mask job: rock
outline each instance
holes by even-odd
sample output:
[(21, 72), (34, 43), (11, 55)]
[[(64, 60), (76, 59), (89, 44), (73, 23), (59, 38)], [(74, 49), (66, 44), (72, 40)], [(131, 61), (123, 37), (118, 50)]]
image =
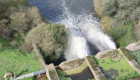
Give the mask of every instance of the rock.
[(132, 51), (140, 50), (140, 42), (138, 42), (130, 44), (126, 47), (125, 47), (127, 50)]

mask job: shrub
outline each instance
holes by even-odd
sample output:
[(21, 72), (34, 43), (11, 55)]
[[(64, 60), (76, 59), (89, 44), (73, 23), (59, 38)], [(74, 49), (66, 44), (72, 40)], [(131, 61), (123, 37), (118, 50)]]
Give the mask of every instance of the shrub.
[(107, 15), (108, 16), (114, 16), (117, 12), (118, 8), (117, 10), (117, 3), (118, 5), (117, 0), (109, 0), (105, 5), (103, 10), (103, 14)]
[(121, 10), (125, 9), (123, 10), (128, 10), (129, 9), (133, 10), (137, 7), (139, 6), (140, 2), (140, 0), (116, 0), (118, 1), (119, 9)]
[(140, 7), (138, 7), (138, 8), (134, 10), (130, 16), (130, 20), (134, 23), (137, 24), (140, 19)]
[(1, 19), (7, 16), (6, 14), (5, 14), (7, 10), (10, 5), (10, 0), (0, 0), (0, 19)]
[(113, 39), (117, 40), (124, 36), (126, 33), (127, 29), (120, 24), (116, 24), (112, 25), (112, 26), (108, 32), (108, 33)]
[(135, 34), (134, 36), (133, 30), (133, 26), (129, 21), (125, 21), (125, 24), (120, 23), (123, 21), (119, 22), (114, 22), (114, 23), (110, 29), (110, 30), (106, 32), (109, 34), (116, 42), (117, 40), (118, 46), (119, 48), (120, 46), (123, 47), (127, 46), (127, 45), (136, 41)]
[(57, 60), (64, 51), (66, 47), (67, 38), (66, 35), (65, 29), (63, 25), (57, 24), (52, 24), (52, 25), (44, 23), (39, 24), (36, 28), (35, 28), (28, 33), (25, 39), (26, 43), (27, 44), (29, 45), (33, 43), (37, 44), (40, 49), (43, 53), (43, 56), (44, 54), (46, 58), (47, 56), (47, 60), (53, 61)]
[(25, 6), (29, 5), (28, 0), (11, 0), (11, 5), (17, 7), (18, 5), (22, 5)]
[(28, 14), (24, 11), (22, 12), (18, 12), (20, 11), (14, 13), (9, 17), (11, 18), (11, 22), (10, 27), (11, 28), (15, 31), (19, 33), (21, 34), (19, 35), (23, 35), (28, 32), (28, 31), (31, 27), (31, 24), (30, 26), (32, 19), (28, 16), (30, 15), (26, 15)]
[[(139, 18), (140, 14), (140, 10), (139, 6), (140, 4), (140, 0), (97, 0), (93, 1), (96, 2), (95, 10), (99, 11), (96, 9), (98, 8), (102, 9), (102, 14), (100, 14), (102, 25), (103, 27), (101, 28), (116, 40), (119, 46), (123, 46), (124, 47), (133, 42), (135, 42), (135, 41), (140, 39), (139, 33), (140, 31), (139, 24), (140, 16)], [(105, 5), (98, 5), (98, 7), (96, 3), (99, 2), (99, 1), (103, 4), (103, 3), (101, 2), (107, 1), (104, 4)], [(112, 18), (107, 18), (107, 17), (111, 17)], [(105, 16), (102, 16), (103, 15)]]
[(119, 10), (116, 17), (119, 19), (123, 19), (127, 20), (125, 19), (130, 18), (130, 16), (134, 9), (135, 10), (137, 8), (140, 3), (140, 1), (138, 0), (132, 0), (134, 1), (128, 0), (117, 0), (118, 2), (118, 6)]
[(38, 10), (36, 7), (30, 7), (32, 8), (23, 6), (18, 6), (18, 10), (16, 7), (14, 10), (16, 12), (11, 13), (10, 20), (11, 18), (10, 28), (11, 28), (21, 36), (25, 36), (29, 31), (30, 30), (34, 27), (35, 27), (42, 22), (42, 20)]
[(105, 32), (109, 31), (111, 27), (114, 22), (114, 18), (108, 17), (109, 16), (104, 16), (103, 18), (102, 16), (101, 22), (102, 26), (102, 30)]
[(32, 8), (28, 8), (27, 11), (27, 15), (32, 19), (31, 26), (34, 27), (38, 26), (38, 24), (40, 24), (43, 20), (41, 16), (37, 7), (30, 7)]
[(8, 28), (5, 28), (2, 33), (2, 35), (1, 33), (2, 38), (9, 40), (13, 39), (12, 38), (11, 36), (12, 34), (12, 30)]
[(4, 23), (0, 21), (0, 33), (1, 35), (3, 31), (5, 27), (5, 25), (3, 24)]
[(136, 26), (134, 26), (134, 33), (137, 40), (140, 40), (140, 34), (139, 36), (140, 30), (140, 20)]
[(100, 16), (104, 15), (102, 13), (104, 6), (106, 3), (107, 2), (110, 0), (93, 0), (94, 2), (94, 7), (96, 8), (94, 8), (96, 12), (99, 16)]

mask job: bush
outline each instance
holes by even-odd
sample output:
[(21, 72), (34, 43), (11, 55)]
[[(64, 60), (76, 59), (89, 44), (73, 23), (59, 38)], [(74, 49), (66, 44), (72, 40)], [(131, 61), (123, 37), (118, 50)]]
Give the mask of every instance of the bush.
[(134, 33), (137, 40), (140, 40), (140, 34), (139, 36), (140, 30), (140, 20), (136, 26), (134, 26)]
[(139, 22), (140, 18), (140, 7), (138, 7), (138, 8), (134, 10), (130, 16), (130, 20), (134, 23), (137, 24)]
[(114, 16), (117, 12), (118, 8), (117, 10), (117, 3), (118, 5), (117, 0), (109, 0), (105, 5), (103, 10), (103, 14), (109, 16)]
[(121, 47), (124, 47), (130, 44), (131, 43), (137, 42), (136, 41), (136, 40), (135, 36), (133, 32), (133, 25), (129, 22), (127, 22), (126, 25), (123, 26), (127, 29), (125, 30), (127, 30), (124, 36), (118, 40), (119, 43)]
[(18, 12), (16, 13), (11, 15), (11, 17), (10, 17), (12, 21), (11, 20), (10, 28), (11, 28), (19, 33), (21, 34), (19, 35), (23, 35), (26, 31), (28, 28), (29, 27), (31, 27), (27, 24), (30, 19), (26, 18), (26, 13), (22, 12)]
[(4, 17), (9, 18), (10, 13), (9, 15), (9, 9), (12, 7), (18, 7), (19, 5), (22, 6), (20, 5), (25, 6), (29, 5), (28, 1), (26, 0), (0, 0), (0, 19), (4, 18), (6, 18)]
[(126, 34), (127, 28), (122, 26), (121, 24), (116, 24), (112, 25), (112, 26), (108, 32), (109, 35), (115, 40), (117, 40), (124, 36)]
[(136, 41), (136, 40), (135, 36), (133, 32), (133, 28), (132, 24), (128, 21), (125, 21), (125, 25), (119, 22), (114, 22), (114, 24), (112, 24), (112, 26), (109, 31), (106, 32), (118, 43), (118, 47), (121, 47), (119, 46), (123, 47), (127, 46), (127, 45)]
[(11, 5), (15, 7), (19, 6), (17, 5), (21, 5), (25, 6), (29, 5), (28, 0), (11, 0)]
[(43, 53), (44, 56), (45, 54), (45, 57), (48, 57), (47, 60), (53, 61), (57, 60), (64, 51), (66, 47), (67, 41), (67, 39), (65, 29), (63, 25), (57, 24), (52, 24), (52, 25), (44, 23), (39, 24), (36, 28), (35, 28), (29, 32), (25, 39), (26, 43), (27, 44), (29, 45), (33, 43), (37, 44), (40, 49)]
[(6, 27), (2, 21), (0, 21), (0, 35), (1, 35), (5, 27)]
[(140, 0), (136, 0), (130, 1), (132, 0), (111, 0), (107, 1), (104, 7), (103, 12), (102, 14), (106, 14), (105, 15), (113, 17), (114, 15), (117, 19), (122, 20), (126, 20), (128, 18), (129, 19), (132, 12), (138, 7), (139, 7), (140, 1)]
[(18, 6), (18, 7), (19, 8), (11, 9), (15, 12), (11, 13), (10, 20), (11, 18), (10, 28), (11, 28), (17, 32), (23, 35), (24, 34), (28, 32), (28, 31), (34, 27), (35, 27), (42, 22), (42, 19), (37, 8), (35, 7), (30, 7), (32, 8), (23, 6)]
[(10, 2), (12, 1), (8, 0), (0, 0), (0, 20), (8, 15), (6, 15), (6, 10), (7, 12), (9, 5), (10, 7)]
[(109, 31), (111, 27), (114, 22), (114, 18), (108, 17), (109, 16), (104, 16), (103, 18), (102, 16), (101, 22), (102, 26), (102, 30), (105, 32)]
[[(131, 43), (137, 41), (135, 40), (140, 40), (139, 32), (140, 32), (139, 24), (140, 16), (139, 18), (140, 14), (140, 9), (139, 4), (140, 6), (140, 0), (95, 0), (94, 3), (96, 4), (95, 9), (95, 10), (99, 11), (97, 10), (98, 8), (102, 9), (102, 14), (100, 14), (102, 25), (103, 27), (101, 28), (116, 40), (118, 44), (118, 46), (124, 47)], [(107, 1), (104, 4), (104, 5), (98, 5), (97, 7), (97, 4), (99, 1), (103, 4), (103, 3), (101, 2)]]
[(133, 10), (137, 7), (139, 6), (140, 2), (140, 0), (117, 0), (119, 6), (119, 10), (129, 10), (127, 9)]

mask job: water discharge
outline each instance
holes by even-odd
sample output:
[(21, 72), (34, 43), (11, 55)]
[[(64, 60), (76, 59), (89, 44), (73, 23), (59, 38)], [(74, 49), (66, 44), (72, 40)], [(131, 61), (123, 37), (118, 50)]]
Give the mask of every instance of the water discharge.
[(88, 47), (87, 42), (88, 41), (98, 49), (101, 51), (111, 49), (116, 49), (116, 47), (114, 43), (111, 39), (110, 37), (103, 33), (101, 29), (100, 30), (100, 25), (98, 21), (97, 21), (95, 17), (92, 16), (92, 14), (86, 14), (85, 12), (81, 12), (82, 14), (80, 15), (72, 14), (69, 9), (66, 5), (65, 0), (63, 0), (62, 3), (63, 9), (63, 13), (61, 17), (63, 17), (63, 19), (58, 22), (62, 24), (63, 24), (68, 28), (70, 29), (70, 33), (68, 41), (68, 47), (64, 54), (65, 54), (65, 58), (68, 60), (70, 60), (78, 58), (83, 58), (87, 56), (88, 55), (90, 55), (90, 52)]
[[(68, 44), (67, 48), (65, 51), (64, 55), (67, 60), (71, 60), (79, 58), (83, 58), (87, 56), (92, 54), (96, 54), (99, 50), (100, 51), (111, 49), (116, 49), (116, 47), (114, 43), (109, 36), (103, 33), (99, 22), (95, 15), (94, 15), (95, 13), (93, 9), (93, 0), (38, 0), (29, 0), (31, 5), (36, 6), (38, 7), (40, 12), (49, 20), (53, 23), (59, 23), (64, 24), (67, 29), (69, 29)], [(90, 42), (90, 46), (89, 44)]]

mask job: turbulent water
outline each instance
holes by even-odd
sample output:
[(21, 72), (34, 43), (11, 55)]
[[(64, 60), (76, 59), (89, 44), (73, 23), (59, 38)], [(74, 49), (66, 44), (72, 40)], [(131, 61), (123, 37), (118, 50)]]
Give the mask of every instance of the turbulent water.
[[(98, 50), (101, 51), (111, 49), (116, 49), (116, 47), (114, 43), (109, 36), (108, 36), (102, 32), (100, 25), (94, 14), (94, 11), (92, 11), (93, 7), (91, 5), (91, 0), (57, 0), (55, 6), (54, 8), (53, 6), (54, 11), (49, 9), (47, 10), (53, 12), (57, 11), (56, 15), (55, 13), (49, 14), (50, 15), (55, 15), (52, 20), (50, 16), (46, 17), (48, 16), (45, 17), (51, 20), (50, 21), (53, 23), (60, 23), (65, 25), (65, 27), (69, 29), (68, 44), (67, 48), (65, 51), (64, 55), (67, 60), (71, 60), (79, 58), (83, 58), (89, 55), (95, 53), (93, 54), (97, 53), (97, 49)], [(54, 6), (54, 4), (53, 0), (46, 0), (46, 4), (47, 5), (49, 2), (49, 6), (46, 6), (46, 8), (50, 8), (51, 5), (52, 8), (52, 3)], [(89, 48), (92, 47), (88, 45), (88, 43), (92, 44), (92, 45), (94, 49)], [(29, 2), (33, 4), (33, 2), (38, 3), (33, 0), (29, 0), (31, 1)], [(39, 8), (44, 15), (48, 15), (42, 12), (44, 11), (41, 8)], [(45, 0), (41, 0), (41, 1), (45, 1)], [(88, 2), (89, 1), (89, 4), (87, 4)], [(36, 5), (36, 6), (40, 7), (37, 5)], [(43, 6), (44, 10), (45, 8)], [(90, 3), (90, 7), (89, 5)], [(95, 49), (96, 51), (94, 51)], [(44, 4), (45, 2), (43, 3)], [(59, 7), (58, 5), (59, 4)], [(56, 7), (58, 8), (55, 8)]]

